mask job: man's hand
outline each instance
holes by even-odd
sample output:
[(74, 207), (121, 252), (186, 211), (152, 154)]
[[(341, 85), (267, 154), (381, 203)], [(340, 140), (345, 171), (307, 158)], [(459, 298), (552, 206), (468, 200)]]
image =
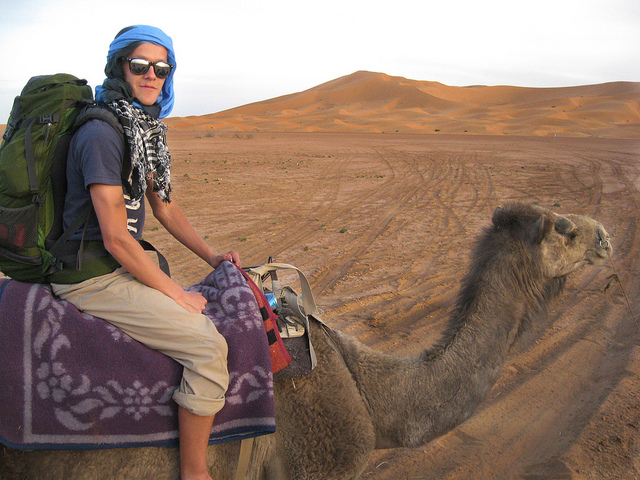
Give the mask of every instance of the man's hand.
[(240, 261), (238, 253), (234, 251), (229, 252), (224, 254), (214, 256), (210, 264), (214, 269), (218, 267), (223, 261), (229, 261), (235, 264), (239, 267), (241, 267)]
[(174, 299), (181, 306), (191, 313), (202, 313), (206, 306), (207, 301), (204, 297), (200, 292), (192, 291), (184, 291), (184, 295)]

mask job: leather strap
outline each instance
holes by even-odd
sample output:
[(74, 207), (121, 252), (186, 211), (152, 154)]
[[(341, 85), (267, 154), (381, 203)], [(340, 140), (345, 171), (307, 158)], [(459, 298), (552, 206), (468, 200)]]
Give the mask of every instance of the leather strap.
[(249, 465), (254, 442), (254, 437), (241, 440), (239, 457), (237, 470), (235, 475), (234, 480), (243, 480), (245, 477), (248, 470)]
[(246, 269), (248, 273), (262, 277), (268, 273), (273, 271), (290, 269), (297, 271), (299, 278), (302, 292), (302, 301), (304, 310), (307, 315), (312, 315), (317, 318), (319, 318), (319, 314), (310, 285), (304, 273), (294, 266), (282, 263), (268, 263), (261, 266), (255, 267), (250, 267)]

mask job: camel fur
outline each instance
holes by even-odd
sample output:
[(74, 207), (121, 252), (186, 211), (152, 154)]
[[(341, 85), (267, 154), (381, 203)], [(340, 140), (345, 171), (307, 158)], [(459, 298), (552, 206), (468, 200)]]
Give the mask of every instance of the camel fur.
[[(374, 449), (420, 446), (449, 431), (470, 417), (496, 381), (510, 349), (529, 321), (545, 310), (547, 303), (562, 290), (567, 275), (586, 265), (602, 263), (611, 252), (608, 234), (600, 223), (585, 216), (561, 215), (540, 207), (520, 204), (497, 209), (489, 226), (478, 241), (472, 255), (470, 269), (463, 281), (456, 306), (439, 343), (414, 357), (404, 358), (377, 352), (319, 322), (312, 322), (310, 330), (318, 361), (317, 369), (304, 378), (275, 382), (277, 434), (256, 439), (247, 478), (254, 480), (345, 480), (358, 479)], [(177, 454), (173, 449), (149, 448), (84, 451), (18, 451), (3, 447), (0, 451), (0, 479), (34, 479), (179, 479)], [(211, 477), (221, 480), (234, 478), (240, 445), (236, 442), (209, 447)]]

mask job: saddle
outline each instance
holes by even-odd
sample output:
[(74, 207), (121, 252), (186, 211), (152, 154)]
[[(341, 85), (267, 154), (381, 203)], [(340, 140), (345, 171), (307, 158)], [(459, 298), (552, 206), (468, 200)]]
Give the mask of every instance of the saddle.
[[(321, 321), (310, 285), (304, 273), (294, 266), (284, 263), (275, 263), (270, 256), (267, 264), (259, 266), (244, 268), (245, 272), (265, 297), (271, 310), (277, 317), (277, 324), (280, 337), (292, 361), (285, 367), (273, 373), (273, 381), (304, 376), (310, 373), (316, 366), (317, 360), (309, 334), (309, 317)], [(292, 270), (297, 273), (301, 291), (301, 296), (289, 285), (282, 285), (276, 273), (280, 270)]]

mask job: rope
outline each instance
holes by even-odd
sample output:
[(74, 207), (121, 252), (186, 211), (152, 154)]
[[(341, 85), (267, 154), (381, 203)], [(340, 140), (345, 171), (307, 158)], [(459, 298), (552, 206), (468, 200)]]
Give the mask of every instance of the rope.
[(635, 315), (628, 297), (620, 279), (619, 275), (611, 257), (610, 251), (608, 253), (608, 257), (612, 268), (615, 273), (606, 278), (609, 280), (603, 291), (605, 291), (610, 287), (612, 282), (615, 280), (617, 281), (620, 287), (624, 297), (626, 303), (630, 313), (635, 323), (639, 333), (640, 333), (640, 325)]

